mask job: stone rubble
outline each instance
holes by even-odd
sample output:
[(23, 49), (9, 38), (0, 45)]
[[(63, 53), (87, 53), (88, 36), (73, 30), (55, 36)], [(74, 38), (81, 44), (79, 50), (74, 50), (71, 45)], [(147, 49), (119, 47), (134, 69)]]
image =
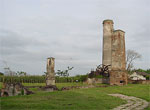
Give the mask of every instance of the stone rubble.
[(33, 92), (29, 90), (20, 83), (3, 83), (3, 87), (0, 91), (0, 97), (13, 96), (22, 95), (26, 95), (35, 94)]

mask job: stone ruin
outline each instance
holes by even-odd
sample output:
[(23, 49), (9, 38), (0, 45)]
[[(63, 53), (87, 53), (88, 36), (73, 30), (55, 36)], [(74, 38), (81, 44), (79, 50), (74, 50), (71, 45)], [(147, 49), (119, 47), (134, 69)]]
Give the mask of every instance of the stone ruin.
[[(114, 30), (113, 25), (113, 21), (111, 20), (104, 20), (103, 23), (103, 49), (102, 64), (104, 67), (100, 68), (100, 72), (99, 70), (96, 70), (96, 72), (100, 73), (100, 74), (109, 78), (109, 81), (108, 81), (110, 85), (126, 85), (127, 83), (127, 75), (126, 66), (125, 41), (125, 32), (121, 30)], [(4, 89), (3, 87), (0, 91), (0, 95), (1, 97), (6, 96), (26, 95), (33, 94), (33, 92), (24, 87), (21, 83), (4, 83)], [(55, 65), (55, 58), (51, 57), (49, 58), (47, 58), (47, 68), (46, 81), (46, 85), (45, 87), (41, 87), (41, 90), (50, 91), (58, 90), (58, 89), (55, 84), (55, 73), (54, 69)], [(101, 70), (106, 68), (103, 68), (106, 67), (107, 71), (105, 69), (105, 71)], [(92, 82), (93, 82), (93, 80), (89, 80)], [(104, 72), (106, 71), (106, 73)], [(96, 81), (95, 79), (94, 81)], [(101, 82), (103, 82), (102, 80)]]
[(55, 58), (51, 57), (49, 58), (47, 58), (47, 68), (46, 81), (46, 86), (53, 85), (55, 85), (55, 73), (54, 69), (55, 65)]
[[(103, 47), (102, 66), (104, 66), (100, 70), (95, 70), (104, 76), (108, 77), (109, 79), (109, 81), (108, 81), (110, 85), (126, 85), (127, 83), (127, 75), (126, 66), (125, 41), (125, 32), (121, 30), (114, 30), (113, 25), (113, 21), (111, 20), (104, 20), (103, 23)], [(34, 92), (30, 91), (21, 84), (19, 83), (4, 83), (4, 88), (2, 88), (0, 92), (0, 96), (12, 96), (21, 95), (25, 95), (34, 94), (32, 93)], [(49, 58), (47, 58), (47, 68), (46, 81), (46, 85), (45, 87), (41, 87), (41, 90), (47, 91), (51, 91), (58, 90), (58, 89), (55, 84), (55, 73), (54, 69), (55, 65), (55, 58), (51, 57)], [(102, 69), (108, 69), (104, 71)], [(103, 68), (106, 67), (108, 68)], [(92, 80), (91, 82), (93, 82)], [(101, 82), (103, 82), (102, 80)]]
[(1, 97), (12, 96), (22, 95), (26, 95), (33, 94), (33, 92), (28, 90), (28, 89), (24, 87), (21, 83), (3, 83), (3, 87), (0, 91), (0, 95)]
[(55, 84), (55, 69), (54, 71), (55, 65), (55, 58), (51, 57), (49, 58), (47, 58), (47, 67), (46, 80), (46, 86), (42, 87), (41, 86), (41, 90), (47, 91), (51, 91), (58, 90), (58, 89)]
[(125, 32), (121, 30), (114, 30), (113, 25), (113, 21), (111, 20), (104, 20), (103, 23), (103, 51), (102, 64), (105, 65), (110, 65), (109, 69), (110, 73), (109, 74), (109, 81), (110, 85), (126, 85), (127, 83), (127, 76), (126, 65), (125, 42)]
[(111, 20), (104, 20), (103, 23), (103, 49), (102, 64), (98, 66), (97, 65), (96, 71), (90, 71), (92, 72), (88, 75), (89, 79), (86, 81), (89, 83), (93, 83), (93, 85), (96, 81), (94, 77), (98, 75), (102, 75), (103, 77), (101, 81), (101, 83), (106, 83), (112, 85), (126, 85), (127, 83), (127, 76), (126, 65), (125, 42), (125, 32), (121, 30), (114, 30), (113, 25), (113, 21)]

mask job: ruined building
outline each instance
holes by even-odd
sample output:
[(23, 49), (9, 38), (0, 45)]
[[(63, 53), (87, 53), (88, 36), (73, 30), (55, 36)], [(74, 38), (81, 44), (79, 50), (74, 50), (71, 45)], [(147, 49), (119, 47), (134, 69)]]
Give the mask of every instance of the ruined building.
[(40, 87), (41, 90), (49, 92), (57, 91), (58, 89), (55, 84), (55, 69), (54, 71), (55, 65), (55, 58), (51, 57), (49, 58), (47, 58), (47, 66), (46, 79), (46, 86), (44, 86)]
[(103, 23), (103, 53), (102, 64), (105, 65), (110, 65), (109, 68), (110, 73), (109, 77), (109, 81), (110, 85), (126, 85), (127, 83), (127, 76), (126, 67), (125, 46), (125, 32), (121, 30), (114, 30), (113, 25), (113, 21), (111, 20), (104, 20)]
[(46, 86), (55, 85), (55, 73), (54, 69), (55, 63), (55, 58), (51, 57), (49, 58), (47, 58), (47, 68), (46, 81)]
[(0, 97), (12, 96), (25, 95), (34, 94), (32, 93), (34, 92), (30, 91), (20, 83), (12, 82), (8, 83), (3, 83), (2, 89), (0, 89)]

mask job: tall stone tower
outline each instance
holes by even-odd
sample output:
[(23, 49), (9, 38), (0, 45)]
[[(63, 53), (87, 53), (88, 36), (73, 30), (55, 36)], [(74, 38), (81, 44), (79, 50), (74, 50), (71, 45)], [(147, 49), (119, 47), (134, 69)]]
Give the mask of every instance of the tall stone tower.
[(103, 53), (102, 64), (105, 65), (111, 65), (111, 39), (114, 28), (113, 30), (113, 21), (111, 20), (104, 20), (103, 23)]
[(55, 73), (54, 69), (55, 65), (55, 58), (51, 57), (49, 58), (47, 58), (47, 69), (46, 82), (46, 86), (53, 85), (55, 85)]
[(125, 32), (121, 30), (115, 30), (113, 33), (111, 42), (112, 46), (112, 50), (111, 52), (112, 56), (111, 58), (112, 62), (111, 66), (110, 79), (110, 85), (126, 85), (127, 83), (127, 79), (126, 64), (125, 49)]
[(127, 84), (127, 75), (126, 68), (125, 45), (125, 32), (121, 30), (114, 30), (113, 25), (113, 21), (111, 20), (104, 20), (103, 23), (103, 55), (102, 64), (105, 65), (112, 65), (109, 68), (110, 73), (109, 80), (110, 85), (123, 85)]

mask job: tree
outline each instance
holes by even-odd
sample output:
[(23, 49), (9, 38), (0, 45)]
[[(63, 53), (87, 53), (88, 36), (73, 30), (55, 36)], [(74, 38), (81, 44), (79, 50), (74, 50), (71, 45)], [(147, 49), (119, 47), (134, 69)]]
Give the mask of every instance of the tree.
[(21, 71), (17, 71), (16, 75), (19, 76), (26, 76), (28, 74), (25, 72)]
[(145, 71), (145, 72), (149, 74), (150, 74), (150, 68)]
[(69, 75), (69, 71), (73, 69), (75, 67), (69, 67), (68, 65), (67, 70), (61, 71), (63, 70), (57, 70), (56, 74), (59, 76), (68, 77)]
[(127, 50), (126, 53), (126, 64), (127, 68), (126, 66), (127, 71), (131, 71), (131, 70), (134, 66), (133, 67), (133, 62), (137, 59), (141, 58), (141, 55), (140, 54), (133, 50)]
[(0, 76), (3, 76), (5, 74), (1, 72), (0, 71)]

